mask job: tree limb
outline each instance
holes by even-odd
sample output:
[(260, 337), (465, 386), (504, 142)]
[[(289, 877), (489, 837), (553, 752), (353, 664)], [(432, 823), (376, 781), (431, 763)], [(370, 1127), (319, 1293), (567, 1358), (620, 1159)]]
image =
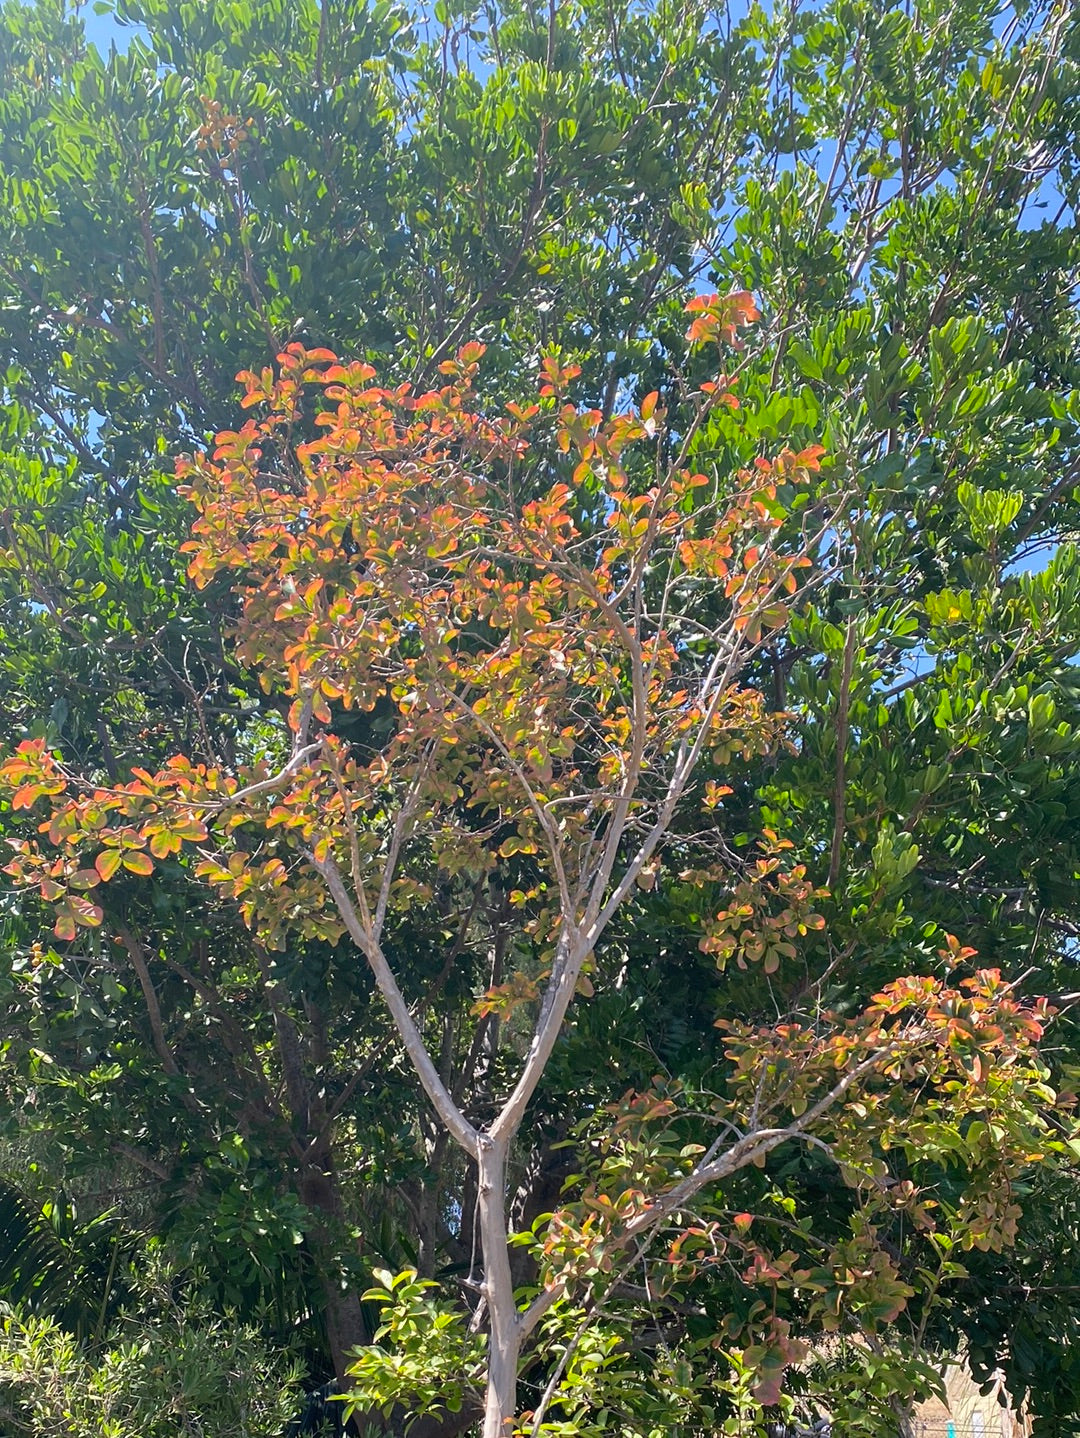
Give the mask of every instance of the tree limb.
[(442, 1122), (461, 1147), (475, 1158), (479, 1152), (479, 1134), (463, 1115), (444, 1084), (428, 1051), (376, 936), (364, 926), (349, 895), (337, 866), (331, 858), (320, 860), (310, 852), (310, 861), (325, 881), (341, 917), (353, 941), (365, 956), (389, 1010), (393, 1021), (422, 1084)]

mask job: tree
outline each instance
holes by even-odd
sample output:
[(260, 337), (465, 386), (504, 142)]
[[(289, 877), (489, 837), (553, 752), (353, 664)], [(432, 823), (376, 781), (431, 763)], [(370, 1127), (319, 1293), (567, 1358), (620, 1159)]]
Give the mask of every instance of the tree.
[[(199, 603), (179, 585), (171, 551), (185, 524), (158, 457), (231, 423), (231, 375), (268, 362), (295, 335), (427, 380), (470, 332), (486, 340), (484, 406), (527, 401), (540, 339), (582, 365), (570, 398), (608, 415), (657, 388), (677, 436), (706, 369), (687, 353), (677, 315), (699, 269), (759, 295), (767, 328), (739, 363), (740, 411), (715, 410), (701, 430), (697, 469), (731, 475), (758, 456), (825, 443), (829, 465), (803, 483), (811, 498), (851, 496), (835, 523), (836, 548), (793, 618), (753, 654), (747, 679), (791, 719), (794, 746), (746, 761), (723, 804), (740, 861), (768, 828), (794, 846), (826, 920), (774, 974), (728, 966), (721, 999), (700, 955), (700, 887), (663, 864), (614, 916), (572, 1031), (554, 1054), (519, 1141), (528, 1226), (582, 1166), (563, 1148), (574, 1116), (648, 1087), (653, 1073), (711, 1088), (716, 1008), (749, 1022), (797, 1008), (828, 971), (826, 1003), (856, 1012), (913, 964), (930, 973), (948, 931), (1029, 982), (1067, 992), (1075, 898), (1075, 578), (1067, 549), (1044, 575), (1016, 576), (1015, 561), (1073, 532), (1075, 36), (1063, 7), (1033, 8), (1005, 29), (986, 5), (759, 13), (726, 26), (690, 9), (640, 16), (601, 5), (539, 21), (532, 11), (448, 18), (429, 45), (409, 37), (393, 16), (297, 8), (130, 9), (148, 38), (102, 61), (44, 12), (9, 12), (3, 118), (8, 275), (3, 315), (9, 399), (4, 711), (11, 730), (59, 744), (71, 768), (121, 780), (179, 750), (226, 767), (279, 743), (280, 712), (222, 643), (232, 600), (216, 583)], [(183, 866), (159, 864), (152, 880), (113, 876), (109, 906), (134, 942), (130, 950), (43, 941), (32, 907), (11, 913), (7, 1082), (34, 1094), (81, 1163), (137, 1163), (158, 1224), (213, 1266), (222, 1301), (281, 1305), (280, 1332), (339, 1295), (344, 1260), (355, 1299), (373, 1262), (432, 1274), (470, 1259), (473, 1194), (393, 1059), (397, 1046), (358, 968), (318, 941), (261, 954), (221, 902), (203, 903)], [(399, 916), (392, 960), (432, 1045), (464, 1069), (492, 961), (511, 971), (528, 957), (499, 946), (506, 895), (479, 895), (480, 923), (452, 932), (438, 905)], [(844, 1234), (851, 1213), (809, 1156), (740, 1175), (737, 1200), (761, 1230), (776, 1191)], [(487, 1026), (470, 1100), (483, 1113), (504, 1082), (521, 1010)], [(695, 1294), (712, 1321), (749, 1306), (746, 1290), (714, 1268)], [(938, 1262), (900, 1221), (889, 1231), (909, 1287)], [(330, 1321), (336, 1353), (370, 1337), (375, 1317), (356, 1304)], [(139, 195), (132, 140), (155, 158)], [(942, 1204), (957, 1198), (940, 1174), (922, 1175)], [(931, 1333), (913, 1297), (912, 1341)], [(950, 1311), (965, 1329), (961, 1279)], [(336, 87), (315, 82), (330, 55)]]
[[(780, 721), (739, 678), (753, 656), (788, 619), (788, 601), (842, 501), (806, 507), (802, 484), (821, 462), (818, 448), (763, 459), (733, 480), (688, 468), (697, 435), (717, 407), (735, 404), (725, 376), (702, 382), (686, 432), (672, 436), (652, 394), (636, 412), (606, 418), (562, 399), (577, 370), (546, 360), (539, 402), (491, 422), (469, 406), (479, 345), (442, 364), (451, 382), (428, 393), (374, 387), (372, 367), (295, 346), (248, 383), (243, 403), (266, 411), (179, 469), (199, 516), (188, 546), (196, 585), (230, 571), (241, 599), (238, 656), (290, 702), (291, 755), (278, 767), (263, 761), (233, 773), (176, 757), (161, 771), (110, 785), (68, 774), (41, 741), (26, 740), (0, 772), (16, 811), (47, 803), (43, 842), (17, 838), (10, 873), (56, 907), (55, 937), (67, 942), (104, 919), (95, 894), (123, 870), (138, 875), (194, 847), (197, 873), (237, 901), (258, 942), (271, 950), (299, 937), (351, 941), (366, 960), (437, 1121), (474, 1165), (485, 1327), (484, 1434), (494, 1438), (516, 1422), (521, 1351), (549, 1313), (591, 1318), (610, 1273), (643, 1264), (660, 1233), (670, 1249), (656, 1284), (670, 1304), (680, 1289), (662, 1271), (697, 1270), (683, 1246), (722, 1248), (736, 1237), (694, 1221), (697, 1194), (794, 1140), (819, 1144), (865, 1192), (860, 1215), (864, 1278), (845, 1298), (874, 1318), (893, 1316), (909, 1291), (873, 1238), (876, 1207), (916, 1202), (910, 1183), (888, 1197), (878, 1145), (905, 1142), (914, 1156), (946, 1162), (957, 1140), (967, 1143), (975, 1173), (953, 1240), (995, 1247), (1010, 1225), (1009, 1178), (1054, 1147), (1039, 1108), (1054, 1098), (1033, 1055), (1043, 1009), (1017, 1001), (997, 971), (979, 971), (952, 988), (933, 978), (896, 980), (859, 1016), (842, 1021), (816, 1003), (774, 1031), (725, 1019), (733, 1077), (695, 1143), (652, 1155), (639, 1178), (634, 1148), (677, 1103), (633, 1095), (614, 1127), (622, 1193), (591, 1190), (592, 1220), (560, 1210), (543, 1232), (540, 1292), (522, 1307), (515, 1297), (508, 1218), (510, 1150), (593, 957), (622, 903), (668, 859), (696, 864), (695, 883), (732, 889), (728, 903), (704, 921), (702, 949), (771, 972), (799, 951), (793, 941), (823, 926), (803, 868), (785, 869), (776, 839), (752, 866), (732, 863), (722, 823), (695, 837), (689, 816), (720, 809), (731, 750), (752, 756), (776, 745)], [(422, 1036), (387, 955), (395, 914), (435, 902), (452, 931), (476, 925), (477, 894), (506, 893), (515, 916), (507, 928), (532, 940), (539, 960), (491, 985), (476, 1007), (476, 1037), (523, 1005), (537, 1012), (516, 1074), (486, 1123), (467, 1116)], [(693, 300), (692, 341), (737, 343), (738, 328), (757, 316), (748, 294)], [(761, 1370), (757, 1397), (775, 1402), (785, 1365), (803, 1351), (775, 1311), (748, 1366)], [(790, 1279), (757, 1252), (759, 1276), (837, 1298), (811, 1271)], [(367, 736), (346, 745), (333, 732), (333, 703), (366, 719)], [(363, 1397), (416, 1403), (415, 1381)], [(553, 430), (554, 452), (533, 461), (534, 433)], [(558, 1365), (534, 1424), (558, 1391)], [(954, 963), (972, 956), (954, 942)]]

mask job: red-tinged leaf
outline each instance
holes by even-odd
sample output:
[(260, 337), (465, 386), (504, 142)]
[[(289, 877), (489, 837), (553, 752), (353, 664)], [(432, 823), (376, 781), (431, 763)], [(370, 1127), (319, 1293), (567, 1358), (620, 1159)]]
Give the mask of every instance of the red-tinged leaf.
[(764, 1407), (770, 1407), (779, 1403), (782, 1392), (783, 1368), (778, 1371), (769, 1370), (762, 1376), (752, 1389), (753, 1397)]
[(45, 791), (42, 785), (37, 782), (30, 782), (21, 786), (14, 794), (11, 801), (13, 809), (30, 809), (34, 803)]
[(653, 414), (656, 408), (659, 397), (658, 392), (654, 390), (644, 397), (640, 406), (640, 413), (642, 420), (648, 420)]
[(744, 324), (749, 324), (760, 318), (760, 313), (750, 292), (745, 290), (735, 292), (727, 297), (726, 302), (730, 310), (737, 318), (737, 322)]
[(735, 1215), (733, 1219), (734, 1226), (737, 1232), (741, 1234), (746, 1233), (750, 1228), (754, 1220), (754, 1216), (750, 1213), (746, 1212), (742, 1212)]
[(56, 938), (65, 941), (71, 941), (76, 937), (77, 927), (74, 917), (66, 912), (59, 915), (56, 920), (53, 931)]
[(760, 617), (763, 624), (770, 628), (778, 628), (786, 624), (790, 616), (790, 612), (787, 606), (782, 604), (776, 604), (763, 610)]
[(121, 863), (122, 856), (120, 849), (105, 849), (95, 858), (95, 868), (103, 882), (107, 882), (114, 876)]
[(153, 875), (154, 865), (149, 855), (138, 851), (129, 851), (124, 853), (122, 861), (125, 868), (135, 874), (143, 876)]
[(151, 854), (158, 858), (165, 858), (172, 852), (179, 851), (180, 841), (174, 835), (167, 831), (159, 831), (151, 837), (149, 846)]
[(41, 898), (47, 902), (54, 902), (63, 896), (65, 891), (63, 887), (50, 878), (46, 878), (41, 880), (39, 892), (40, 891)]
[(101, 881), (96, 869), (90, 869), (80, 870), (71, 875), (68, 881), (70, 886), (77, 889), (88, 890), (98, 886)]
[(802, 467), (814, 470), (820, 470), (820, 459), (826, 452), (824, 446), (815, 444), (807, 447), (800, 451), (796, 457), (798, 462)]
[(72, 895), (70, 900), (76, 923), (83, 927), (96, 927), (101, 924), (103, 916), (101, 908), (84, 899)]

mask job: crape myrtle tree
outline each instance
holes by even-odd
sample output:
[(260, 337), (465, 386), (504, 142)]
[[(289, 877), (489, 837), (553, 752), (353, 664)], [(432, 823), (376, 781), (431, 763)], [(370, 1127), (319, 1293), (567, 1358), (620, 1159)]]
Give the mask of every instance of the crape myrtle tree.
[[(629, 502), (702, 473), (694, 532), (650, 535), (663, 559), (644, 576), (645, 638), (677, 539), (697, 544), (743, 494), (733, 476), (823, 446), (796, 486), (776, 477), (763, 553), (811, 560), (759, 633), (734, 631), (730, 577), (680, 570), (673, 664), (703, 682), (706, 646), (739, 633), (738, 682), (755, 700), (688, 783), (666, 835), (607, 921), (511, 1149), (511, 1227), (522, 1232), (569, 1196), (567, 1253), (624, 1222), (623, 1191), (658, 1194), (710, 1124), (738, 1123), (716, 1019), (762, 1027), (761, 1052), (782, 1020), (815, 1027), (826, 1010), (852, 1023), (902, 974), (972, 979), (969, 946), (1026, 991), (1070, 995), (1076, 900), (1078, 582), (1075, 565), (1075, 31), (1068, 7), (821, 5), (733, 12), (604, 4), (424, 14), (351, 6), (125, 5), (139, 29), (122, 55), (87, 48), (78, 18), (54, 6), (4, 9), (0, 133), (5, 401), (0, 701), (11, 746), (36, 738), (72, 778), (119, 790), (179, 753), (233, 780), (287, 765), (291, 675), (232, 630), (274, 576), (208, 557), (203, 590), (186, 584), (176, 554), (191, 520), (172, 478), (173, 457), (236, 425), (236, 371), (260, 372), (294, 341), (377, 366), (379, 384), (429, 391), (471, 337), (488, 345), (463, 407), (493, 425), (516, 403), (522, 453), (502, 458), (456, 418), (437, 475), (489, 486), (477, 510), (511, 524), (562, 481), (582, 557), (610, 546), (608, 478), (575, 474), (583, 440), (618, 448)], [(216, 1301), (331, 1351), (339, 1375), (359, 1343), (364, 1405), (423, 1406), (423, 1386), (393, 1390), (382, 1353), (448, 1356), (432, 1383), (471, 1420), (477, 1338), (488, 1329), (475, 1164), (412, 1077), (397, 1033), (349, 936), (248, 930), (266, 897), (203, 883), (184, 835), (172, 853), (127, 848), (108, 881), (70, 893), (103, 910), (103, 924), (63, 939), (25, 891), (5, 895), (4, 1078), (14, 1163), (30, 1156), (206, 1267)], [(1017, 1180), (1003, 1229), (966, 1222), (999, 1132), (958, 1112), (911, 1130), (919, 1149), (879, 1152), (893, 1179), (923, 1188), (919, 1222), (860, 1188), (836, 1184), (834, 1158), (804, 1140), (695, 1194), (709, 1257), (664, 1308), (655, 1244), (635, 1272), (577, 1273), (523, 1353), (521, 1408), (564, 1422), (588, 1376), (592, 1421), (716, 1426), (785, 1355), (780, 1322), (798, 1339), (829, 1321), (841, 1336), (788, 1386), (821, 1384), (838, 1415), (904, 1391), (891, 1348), (954, 1350), (973, 1331), (973, 1354), (1066, 1423), (1076, 1396), (1060, 1201), (1070, 1177)], [(463, 808), (481, 745), (463, 732), (461, 797), (440, 801), (476, 839), (402, 853), (398, 877), (422, 888), (384, 913), (377, 938), (450, 1099), (479, 1134), (522, 1079), (561, 904), (544, 835), (487, 834), (500, 809)], [(741, 408), (707, 402), (716, 351), (689, 352), (683, 308), (694, 291), (751, 289), (764, 315), (725, 363)], [(309, 744), (335, 734), (347, 793), (404, 722), (388, 673), (380, 700), (307, 718)], [(329, 362), (318, 358), (293, 430), (267, 439), (267, 474), (300, 476)], [(835, 1298), (878, 1243), (903, 1284), (875, 1315)], [(626, 875), (675, 754), (669, 747), (635, 790), (610, 890)], [(279, 818), (266, 836), (338, 916), (297, 835)], [(399, 1274), (382, 1349), (371, 1346), (380, 1304), (359, 1301), (375, 1266)], [(358, 844), (385, 844), (397, 776), (358, 820)], [(501, 582), (538, 583), (537, 555), (503, 548), (491, 562)], [(614, 799), (599, 743), (585, 766), (580, 742), (557, 760)], [(36, 845), (47, 796), (2, 816), (7, 833)], [(477, 664), (498, 630), (477, 620), (448, 641)], [(1067, 1073), (1073, 1042), (1066, 1003), (1043, 1055)], [(545, 1282), (526, 1241), (509, 1252), (515, 1285)], [(368, 540), (347, 524), (339, 563), (359, 577)], [(584, 600), (562, 576), (551, 623), (567, 626)], [(826, 926), (777, 934), (781, 900)], [(572, 463), (557, 448), (560, 405), (601, 417), (565, 427)], [(542, 353), (556, 354), (555, 397), (535, 394)], [(868, 1347), (842, 1335), (887, 1318), (908, 1304)], [(385, 400), (391, 429), (421, 423), (401, 401)], [(1018, 1222), (1015, 1257), (993, 1252)], [(350, 854), (337, 865), (360, 905)]]
[[(911, 1294), (877, 1235), (881, 1211), (902, 1210), (944, 1242), (996, 1246), (1015, 1220), (1009, 1181), (1055, 1146), (1039, 1110), (1054, 1099), (1034, 1054), (1045, 1003), (1020, 1001), (998, 970), (892, 981), (860, 1012), (841, 1018), (812, 998), (778, 1026), (720, 1019), (730, 1071), (725, 1093), (633, 1093), (593, 1130), (603, 1155), (579, 1200), (532, 1225), (539, 1279), (520, 1300), (512, 1273), (509, 1204), (517, 1132), (615, 914), (665, 864), (693, 865), (683, 879), (703, 890), (702, 950), (772, 972), (823, 924), (804, 866), (784, 863), (784, 843), (765, 831), (765, 858), (733, 864), (722, 815), (730, 755), (771, 751), (784, 723), (742, 679), (752, 655), (778, 631), (843, 497), (806, 505), (805, 480), (820, 467), (820, 448), (781, 452), (733, 476), (690, 469), (697, 434), (716, 408), (735, 403), (724, 375), (700, 383), (682, 436), (668, 432), (656, 393), (609, 419), (561, 399), (577, 368), (547, 359), (538, 402), (493, 421), (472, 409), (470, 382), (483, 348), (469, 345), (440, 367), (451, 381), (436, 391), (374, 387), (371, 366), (294, 346), (248, 382), (243, 404), (265, 411), (178, 468), (196, 510), (189, 574), (199, 586), (228, 571), (240, 598), (238, 656), (289, 702), (290, 752), (230, 771), (174, 757), (163, 769), (109, 784), (72, 773), (41, 740), (24, 740), (0, 771), (15, 811), (49, 808), (40, 839), (15, 839), (10, 874), (56, 908), (55, 939), (70, 943), (105, 920), (96, 894), (113, 879), (192, 852), (195, 873), (239, 904), (257, 942), (271, 952), (297, 937), (351, 945), (366, 961), (438, 1124), (472, 1164), (479, 1277), (473, 1309), (419, 1305), (415, 1271), (387, 1279), (385, 1336), (413, 1327), (422, 1347), (370, 1347), (357, 1364), (354, 1406), (421, 1413), (481, 1403), (487, 1438), (514, 1429), (521, 1364), (551, 1372), (529, 1424), (597, 1401), (573, 1359), (600, 1341), (618, 1353), (622, 1277), (641, 1275), (649, 1320), (664, 1326), (704, 1266), (739, 1258), (749, 1283), (812, 1297), (809, 1321), (853, 1311), (870, 1333)], [(474, 1006), (476, 1053), (503, 1026), (507, 1083), (491, 1087), (489, 1117), (479, 1113), (425, 1039), (388, 957), (397, 916), (434, 903), (451, 932), (487, 927), (493, 889), (508, 905), (489, 934), (493, 980)], [(790, 1142), (820, 1145), (857, 1194), (846, 1241), (811, 1240), (816, 1267), (751, 1241), (745, 1214), (727, 1224), (706, 1192)], [(785, 1366), (806, 1354), (780, 1301), (756, 1311), (742, 1357), (759, 1403), (776, 1403)], [(966, 1185), (954, 1210), (934, 1218), (911, 1181), (892, 1178), (880, 1155), (891, 1146), (948, 1165), (953, 1138), (963, 1138)], [(693, 300), (692, 340), (729, 340), (756, 312), (747, 293)], [(335, 736), (331, 703), (370, 718), (366, 740)], [(495, 962), (502, 931), (510, 954), (526, 936), (531, 960), (511, 971)], [(973, 957), (951, 937), (944, 952), (955, 966)], [(551, 431), (555, 456), (534, 446), (532, 431)], [(704, 895), (731, 890), (719, 910)]]

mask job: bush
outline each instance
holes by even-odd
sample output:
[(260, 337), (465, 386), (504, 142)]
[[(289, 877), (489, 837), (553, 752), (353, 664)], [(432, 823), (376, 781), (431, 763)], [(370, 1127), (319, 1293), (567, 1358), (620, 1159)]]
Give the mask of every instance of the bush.
[(300, 1367), (272, 1351), (252, 1329), (214, 1315), (197, 1302), (177, 1299), (164, 1280), (149, 1283), (138, 1313), (126, 1316), (114, 1329), (108, 1343), (96, 1349), (75, 1339), (49, 1318), (30, 1318), (11, 1313), (0, 1324), (0, 1432), (9, 1438), (196, 1438), (271, 1438), (282, 1433), (300, 1403)]

